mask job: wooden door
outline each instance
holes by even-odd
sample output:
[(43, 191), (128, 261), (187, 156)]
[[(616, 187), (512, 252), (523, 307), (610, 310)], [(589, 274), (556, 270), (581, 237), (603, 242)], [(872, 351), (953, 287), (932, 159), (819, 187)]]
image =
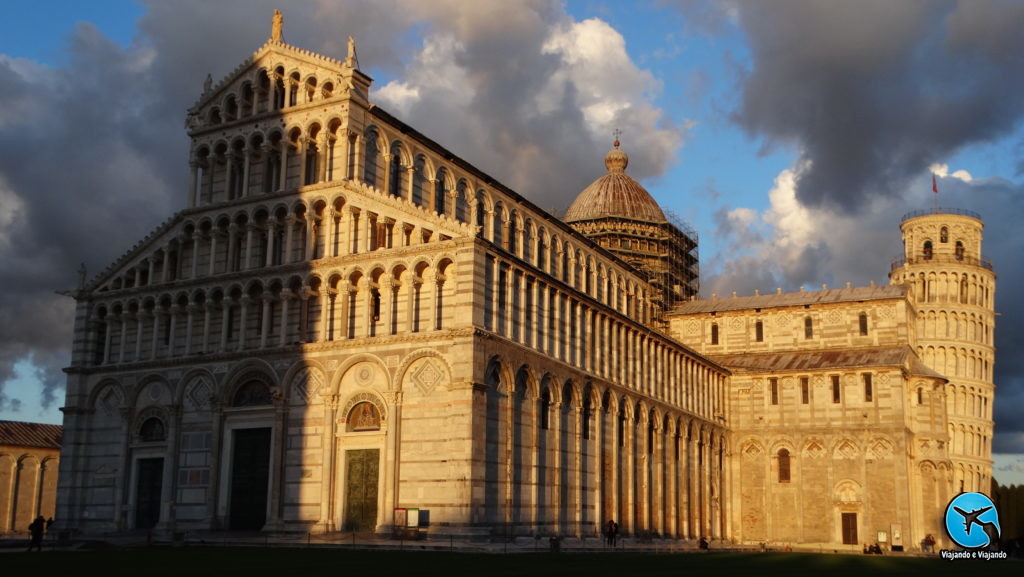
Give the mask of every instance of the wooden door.
[(841, 513), (842, 523), (843, 544), (858, 544), (857, 523), (857, 513)]

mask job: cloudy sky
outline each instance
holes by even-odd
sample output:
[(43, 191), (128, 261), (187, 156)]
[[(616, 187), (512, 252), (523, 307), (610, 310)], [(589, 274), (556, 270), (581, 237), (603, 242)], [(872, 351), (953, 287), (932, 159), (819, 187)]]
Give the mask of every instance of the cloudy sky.
[(631, 160), (629, 172), (700, 234), (703, 295), (886, 282), (890, 261), (901, 252), (898, 224), (904, 212), (932, 206), (931, 178), (938, 175), (940, 205), (979, 211), (986, 222), (985, 252), (997, 269), (996, 479), (1024, 483), (1024, 355), (1017, 354), (1024, 336), (1024, 307), (1013, 297), (1024, 289), (1023, 240), (1013, 232), (1024, 219), (1024, 3), (994, 0), (814, 1), (482, 1), (442, 0), (306, 1), (298, 7), (262, 0), (148, 2), (43, 0), (5, 6), (7, 27), (0, 39), (0, 318), (0, 419), (60, 422), (65, 367), (69, 362), (73, 302), (54, 291), (75, 287), (81, 262), (94, 275), (184, 205), (188, 142), (182, 124), (208, 73), (220, 80), (267, 39), (273, 8), (285, 8), (285, 42), (341, 58), (348, 35), (356, 37), (361, 68), (375, 79), (372, 100), (550, 211), (563, 211), (579, 191), (603, 173), (602, 160), (617, 127)]

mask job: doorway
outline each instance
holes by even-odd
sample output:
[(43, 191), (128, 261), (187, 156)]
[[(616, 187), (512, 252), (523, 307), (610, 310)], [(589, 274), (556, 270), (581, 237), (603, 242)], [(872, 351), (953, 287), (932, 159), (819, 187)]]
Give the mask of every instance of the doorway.
[(376, 529), (377, 513), (378, 479), (379, 465), (379, 449), (346, 450), (346, 473), (345, 514), (343, 526), (344, 531), (372, 531)]
[(137, 460), (135, 524), (135, 529), (151, 529), (159, 522), (162, 492), (163, 458), (146, 458)]
[(234, 430), (234, 447), (232, 465), (229, 528), (233, 530), (260, 530), (266, 521), (267, 498), (269, 479), (271, 428), (255, 428)]
[(841, 513), (843, 544), (850, 544), (855, 545), (858, 543), (857, 522), (857, 513)]

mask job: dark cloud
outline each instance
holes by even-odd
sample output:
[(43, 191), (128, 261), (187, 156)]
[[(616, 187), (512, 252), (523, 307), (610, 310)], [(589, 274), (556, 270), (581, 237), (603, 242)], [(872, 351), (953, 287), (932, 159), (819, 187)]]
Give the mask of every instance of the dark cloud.
[(1024, 88), (1024, 41), (1018, 31), (1024, 27), (1024, 10), (1019, 3), (995, 1), (950, 2), (869, 0), (860, 2), (820, 2), (809, 0), (787, 0), (776, 2), (738, 2), (739, 23), (748, 38), (752, 64), (742, 83), (743, 97), (734, 120), (752, 135), (794, 146), (809, 166), (798, 184), (797, 196), (806, 206), (830, 206), (859, 212), (871, 197), (899, 194), (912, 175), (968, 145), (998, 139), (1014, 130), (1024, 112), (1024, 101), (1017, 96)]

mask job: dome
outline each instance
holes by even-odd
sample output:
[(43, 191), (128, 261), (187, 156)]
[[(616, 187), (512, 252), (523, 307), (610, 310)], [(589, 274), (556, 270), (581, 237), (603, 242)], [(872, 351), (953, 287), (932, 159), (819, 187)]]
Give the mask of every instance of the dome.
[(635, 180), (624, 172), (628, 162), (628, 155), (619, 148), (619, 143), (616, 139), (613, 149), (605, 155), (605, 165), (608, 172), (583, 190), (568, 209), (564, 219), (568, 223), (610, 217), (617, 217), (655, 223), (667, 222), (665, 215), (653, 197)]

